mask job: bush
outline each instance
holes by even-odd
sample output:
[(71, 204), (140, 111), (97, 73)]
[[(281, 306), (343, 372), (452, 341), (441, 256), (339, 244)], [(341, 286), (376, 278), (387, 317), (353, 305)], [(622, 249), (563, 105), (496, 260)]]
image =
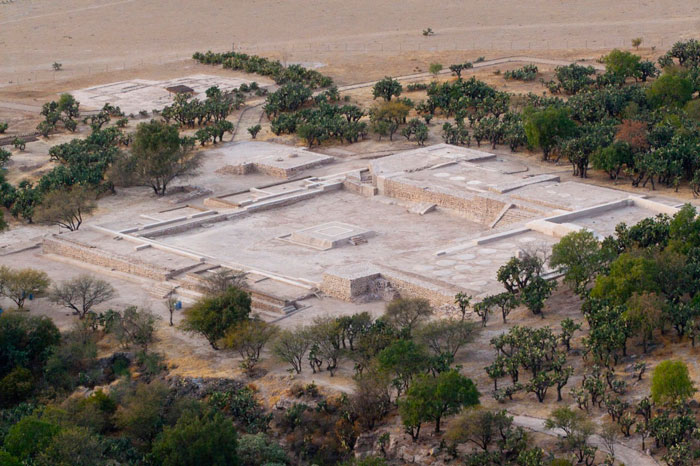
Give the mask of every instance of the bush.
[(231, 287), (221, 295), (202, 298), (190, 308), (185, 311), (182, 326), (182, 330), (202, 334), (214, 349), (219, 349), (218, 342), (225, 334), (228, 329), (240, 322), (247, 320), (250, 312), (251, 299), (248, 293), (236, 287)]
[(426, 90), (428, 88), (428, 84), (424, 83), (411, 83), (406, 86), (406, 91), (409, 92), (413, 92)]
[(536, 65), (532, 64), (528, 64), (520, 68), (510, 71), (506, 71), (504, 74), (505, 79), (525, 81), (532, 81), (536, 79), (538, 73), (538, 69)]
[(651, 396), (655, 403), (670, 403), (676, 401), (682, 401), (693, 395), (696, 391), (690, 378), (686, 364), (681, 361), (675, 360), (669, 360), (659, 363), (654, 370), (651, 383)]
[(11, 406), (26, 399), (30, 395), (34, 388), (34, 379), (30, 371), (21, 367), (15, 367), (11, 372), (0, 379), (0, 407), (6, 407)]
[(266, 414), (263, 407), (255, 397), (253, 390), (247, 387), (237, 390), (233, 390), (225, 392), (216, 392), (211, 395), (209, 402), (212, 407), (232, 417), (236, 423), (249, 433), (266, 432), (273, 415)]
[(23, 418), (13, 426), (9, 430), (4, 442), (4, 446), (5, 450), (15, 457), (26, 460), (34, 457), (50, 444), (51, 440), (60, 432), (60, 427), (54, 424), (39, 419), (35, 416), (28, 416)]
[(289, 464), (289, 459), (286, 453), (282, 447), (273, 441), (266, 435), (262, 433), (256, 434), (244, 434), (239, 438), (238, 445), (238, 453), (241, 466), (254, 466), (270, 464), (272, 463), (282, 465)]
[(60, 338), (59, 330), (48, 317), (30, 317), (19, 314), (5, 312), (0, 317), (0, 377), (4, 377), (18, 366), (26, 368), (34, 372), (41, 372), (51, 352), (51, 348), (59, 344)]
[(150, 456), (156, 464), (166, 466), (215, 465), (219, 466), (240, 464), (237, 452), (237, 434), (232, 422), (219, 414), (204, 414), (200, 415), (189, 411), (182, 414), (173, 428), (166, 426), (155, 442)]

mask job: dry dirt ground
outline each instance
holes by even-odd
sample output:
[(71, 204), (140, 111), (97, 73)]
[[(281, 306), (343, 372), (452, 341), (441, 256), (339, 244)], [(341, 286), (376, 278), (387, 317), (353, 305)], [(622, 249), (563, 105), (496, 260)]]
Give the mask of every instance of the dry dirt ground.
[[(581, 3), (539, 0), (524, 3), (505, 0), (447, 0), (438, 4), (416, 0), (402, 2), (358, 0), (307, 0), (300, 2), (265, 0), (226, 2), (207, 0), (162, 2), (155, 0), (69, 0), (58, 2), (47, 0), (14, 0), (0, 5), (0, 84), (24, 83), (114, 72), (126, 68), (147, 73), (151, 63), (160, 65), (188, 58), (196, 50), (230, 50), (233, 44), (240, 50), (276, 56), (285, 62), (296, 61), (327, 64), (325, 71), (346, 83), (384, 74), (404, 74), (442, 59), (510, 53), (526, 50), (575, 54), (579, 55), (606, 48), (628, 46), (632, 38), (643, 37), (645, 47), (665, 48), (676, 40), (696, 34), (700, 18), (700, 4), (691, 0), (651, 2), (595, 0)], [(63, 72), (52, 73), (51, 66), (55, 60), (63, 64)], [(420, 32), (429, 26), (436, 33), (425, 38)]]

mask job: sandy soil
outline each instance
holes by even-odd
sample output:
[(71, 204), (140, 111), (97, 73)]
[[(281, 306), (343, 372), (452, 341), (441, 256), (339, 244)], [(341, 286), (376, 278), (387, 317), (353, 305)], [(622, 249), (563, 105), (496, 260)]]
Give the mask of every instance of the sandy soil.
[[(623, 0), (612, 3), (602, 0), (577, 3), (543, 0), (521, 3), (504, 0), (448, 0), (438, 4), (416, 0), (401, 2), (358, 0), (309, 0), (302, 2), (283, 2), (271, 0), (224, 2), (213, 0), (175, 0), (170, 2), (125, 0), (17, 0), (0, 6), (0, 83), (52, 78), (51, 65), (56, 60), (64, 65), (64, 73), (90, 74), (103, 69), (132, 68), (151, 63), (164, 63), (187, 58), (197, 49), (228, 50), (234, 45), (242, 50), (276, 55), (284, 61), (324, 62), (330, 70), (360, 61), (367, 66), (360, 71), (368, 73), (382, 63), (381, 72), (387, 72), (387, 57), (399, 57), (404, 70), (420, 64), (420, 56), (452, 51), (597, 49), (627, 46), (633, 37), (643, 37), (646, 46), (666, 47), (676, 40), (696, 33), (700, 17), (700, 4), (691, 0), (649, 2), (641, 5), (635, 0)], [(436, 32), (434, 36), (424, 38), (420, 32), (429, 26)], [(416, 58), (419, 62), (413, 65), (409, 58)]]

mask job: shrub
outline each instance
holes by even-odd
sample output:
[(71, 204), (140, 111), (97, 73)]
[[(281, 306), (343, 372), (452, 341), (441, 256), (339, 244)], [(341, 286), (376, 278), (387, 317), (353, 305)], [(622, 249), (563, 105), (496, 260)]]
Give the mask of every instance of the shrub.
[(4, 407), (11, 406), (26, 399), (30, 395), (34, 388), (34, 379), (30, 371), (21, 367), (15, 367), (11, 372), (0, 379), (0, 407)]
[(532, 81), (536, 79), (538, 73), (538, 69), (536, 65), (532, 64), (528, 64), (520, 68), (513, 70), (507, 71), (503, 74), (505, 79), (525, 81)]
[(236, 465), (240, 464), (237, 453), (237, 434), (232, 422), (220, 414), (204, 414), (200, 415), (189, 411), (182, 414), (173, 428), (166, 426), (154, 443), (151, 455), (156, 464), (166, 466), (215, 465)]
[(686, 399), (695, 393), (695, 389), (692, 381), (689, 376), (688, 369), (684, 362), (676, 360), (669, 360), (659, 363), (654, 370), (651, 383), (651, 396), (655, 403), (667, 403)]
[(185, 311), (182, 326), (182, 330), (202, 334), (214, 349), (218, 349), (218, 342), (232, 326), (247, 319), (250, 312), (251, 299), (248, 293), (236, 287), (231, 287), (221, 295), (202, 298), (190, 308)]

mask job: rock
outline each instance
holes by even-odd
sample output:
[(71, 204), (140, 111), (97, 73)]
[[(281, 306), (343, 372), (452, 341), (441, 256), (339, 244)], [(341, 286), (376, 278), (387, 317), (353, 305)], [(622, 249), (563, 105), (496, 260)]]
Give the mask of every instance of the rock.
[(375, 455), (379, 454), (377, 446), (377, 434), (372, 432), (366, 432), (360, 434), (357, 439), (355, 445), (354, 449), (356, 458), (362, 458), (368, 456)]

